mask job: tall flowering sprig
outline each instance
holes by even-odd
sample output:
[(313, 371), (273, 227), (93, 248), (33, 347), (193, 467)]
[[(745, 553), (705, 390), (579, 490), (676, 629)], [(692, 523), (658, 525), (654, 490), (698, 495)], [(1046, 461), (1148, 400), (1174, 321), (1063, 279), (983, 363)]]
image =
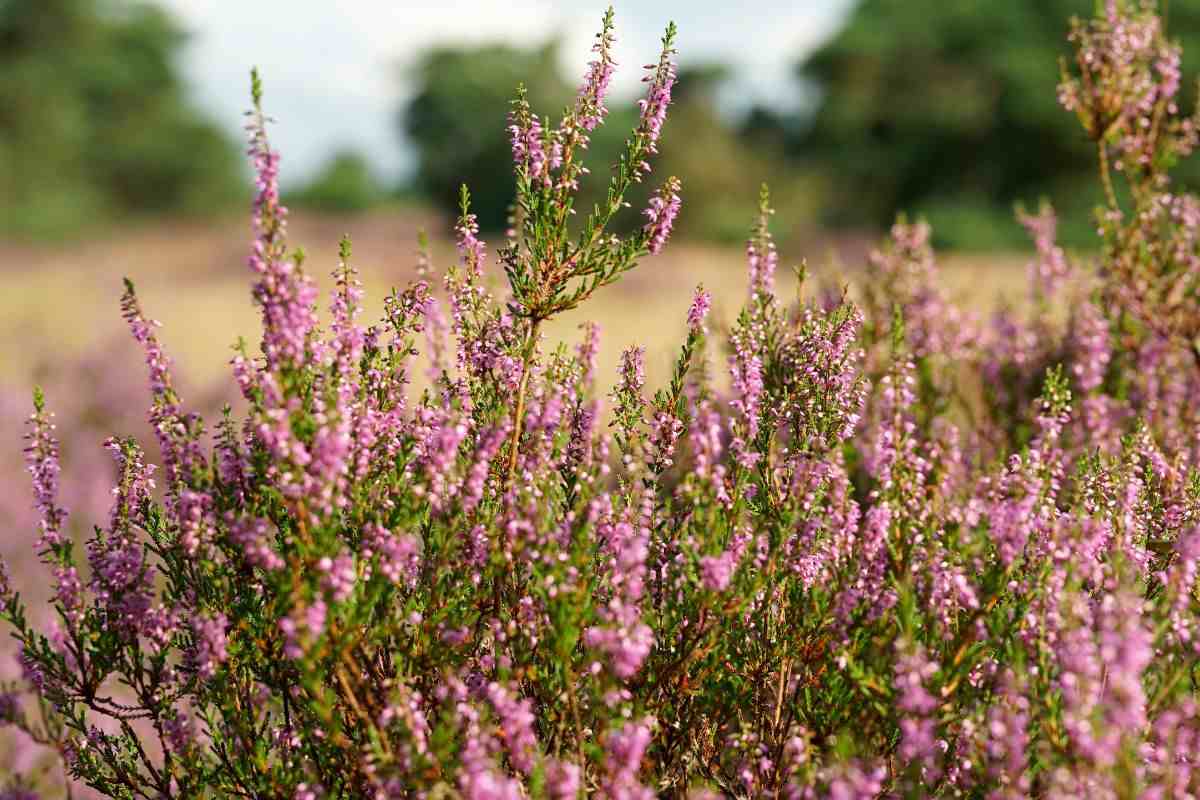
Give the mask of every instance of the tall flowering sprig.
[[(607, 232), (612, 220), (625, 205), (624, 198), (632, 184), (649, 172), (648, 158), (654, 154), (669, 101), (670, 87), (674, 80), (674, 24), (667, 26), (659, 65), (651, 77), (650, 100), (643, 101), (643, 114), (612, 173), (605, 202), (592, 211), (576, 237), (568, 229), (581, 164), (577, 150), (586, 141), (581, 132), (593, 130), (604, 118), (601, 110), (613, 64), (610, 56), (612, 16), (611, 8), (605, 17), (597, 47), (598, 58), (583, 85), (576, 105), (568, 113), (559, 132), (565, 181), (561, 181), (551, 190), (543, 190), (532, 177), (527, 147), (520, 146), (517, 173), (517, 203), (521, 232), (500, 253), (512, 289), (514, 313), (534, 324), (575, 306), (634, 266), (641, 256), (660, 250), (678, 210), (678, 181), (669, 178), (651, 219), (660, 222), (644, 227), (638, 235), (622, 238)], [(515, 125), (518, 131), (528, 130), (533, 118), (519, 98), (515, 114), (529, 122)]]
[(605, 13), (601, 30), (596, 36), (596, 41), (591, 51), (596, 55), (589, 64), (587, 73), (579, 89), (574, 114), (576, 123), (583, 131), (590, 132), (600, 125), (609, 110), (605, 105), (610, 83), (616, 66), (612, 56), (612, 49), (616, 40), (613, 30), (614, 24), (614, 14), (611, 5)]
[(33, 394), (34, 410), (28, 421), (30, 429), (26, 436), (29, 445), (25, 450), (26, 463), (33, 482), (34, 504), (39, 516), (39, 531), (37, 547), (40, 551), (55, 550), (64, 543), (63, 529), (68, 513), (58, 505), (59, 477), (61, 470), (59, 444), (54, 432), (53, 415), (46, 411), (44, 395), (39, 387)]
[[(645, 137), (645, 152), (649, 155), (657, 154), (657, 146), (672, 98), (672, 89), (678, 76), (673, 58), (675, 51), (672, 46), (674, 37), (674, 27), (670, 26), (663, 40), (663, 50), (657, 65), (651, 64), (644, 67), (651, 72), (643, 78), (643, 82), (648, 84), (646, 97), (639, 101), (641, 117), (638, 133)], [(649, 173), (649, 164), (644, 161), (638, 164), (637, 170), (639, 174)]]
[[(669, 386), (655, 393), (650, 406), (649, 430), (646, 439), (647, 463), (654, 474), (660, 475), (675, 464), (677, 444), (689, 425), (686, 391), (690, 374), (702, 358), (705, 341), (705, 321), (711, 302), (711, 295), (698, 285), (687, 315), (687, 337), (675, 362)], [(640, 418), (638, 403), (640, 396), (641, 364), (626, 361), (622, 365), (632, 369), (637, 373), (631, 376), (628, 370), (623, 371), (623, 381), (629, 391), (617, 391), (618, 414), (625, 427), (624, 437), (627, 442), (635, 436), (633, 430)]]
[(253, 108), (248, 114), (249, 153), (256, 176), (256, 193), (254, 201), (254, 224), (256, 235), (248, 264), (258, 277), (251, 291), (262, 312), (263, 326), (262, 350), (267, 371), (273, 371), (289, 365), (297, 366), (306, 356), (311, 346), (310, 337), (317, 325), (315, 306), (317, 295), (315, 283), (301, 269), (302, 255), (288, 258), (286, 239), (287, 208), (281, 204), (279, 189), (279, 154), (271, 148), (267, 133), (268, 118), (262, 109), (262, 85), (256, 69), (251, 74)]
[[(70, 635), (76, 635), (84, 613), (85, 602), (84, 589), (73, 555), (73, 542), (63, 534), (68, 512), (59, 505), (60, 452), (52, 414), (46, 410), (43, 392), (37, 387), (33, 394), (34, 410), (28, 421), (30, 429), (25, 437), (29, 444), (25, 451), (26, 464), (32, 480), (34, 507), (38, 514), (38, 536), (35, 547), (42, 562), (51, 568), (55, 577), (54, 596)], [(11, 588), (6, 564), (3, 568), (0, 583), (0, 604), (6, 604)]]
[(152, 402), (147, 418), (154, 431), (162, 453), (165, 488), (168, 501), (167, 511), (181, 527), (196, 524), (196, 520), (187, 518), (189, 512), (205, 502), (203, 494), (191, 493), (191, 508), (186, 508), (187, 501), (181, 497), (185, 477), (205, 473), (208, 466), (202, 450), (203, 422), (197, 414), (184, 414), (181, 400), (175, 389), (171, 373), (171, 360), (165, 353), (154, 331), (161, 323), (146, 318), (137, 297), (133, 283), (125, 278), (125, 290), (121, 300), (122, 313), (133, 337), (143, 349), (148, 370)]
[(145, 548), (138, 531), (150, 526), (149, 511), (152, 493), (155, 488), (154, 465), (146, 463), (142, 451), (133, 440), (110, 439), (104, 444), (116, 461), (120, 478), (116, 487), (107, 530), (98, 532), (88, 543), (88, 560), (92, 571), (91, 588), (103, 612), (105, 627), (115, 629), (124, 638), (134, 636), (146, 620), (153, 598), (154, 567), (148, 562)]
[(760, 187), (759, 210), (756, 226), (746, 245), (746, 253), (749, 275), (749, 285), (750, 293), (753, 298), (766, 298), (773, 295), (778, 261), (777, 249), (769, 228), (770, 217), (774, 214), (774, 209), (770, 207), (769, 191), (765, 183)]
[[(576, 237), (568, 226), (578, 185), (576, 178), (583, 170), (578, 151), (586, 147), (586, 135), (602, 120), (604, 97), (611, 74), (612, 9), (605, 16), (596, 47), (597, 57), (576, 101), (556, 133), (543, 137), (543, 141), (562, 144), (549, 160), (551, 166), (561, 157), (561, 178), (549, 186), (540, 179), (542, 167), (534, 168), (527, 143), (535, 119), (521, 96), (514, 107), (514, 126), (519, 229), (499, 253), (511, 291), (509, 308), (518, 343), (513, 347), (516, 404), (513, 430), (508, 447), (508, 483), (515, 477), (523, 432), (526, 398), (543, 322), (584, 302), (603, 286), (611, 283), (635, 266), (640, 257), (661, 251), (679, 209), (678, 180), (670, 178), (647, 214), (650, 221), (632, 236), (620, 237), (607, 229), (624, 205), (626, 192), (649, 171), (648, 158), (655, 152), (674, 79), (674, 24), (669, 24), (663, 39), (659, 65), (652, 79), (649, 104), (643, 104), (643, 114), (612, 173), (606, 200), (588, 216)], [(464, 219), (467, 213), (464, 190)]]
[(1055, 295), (1064, 282), (1069, 279), (1071, 269), (1063, 249), (1056, 243), (1057, 217), (1052, 206), (1044, 203), (1036, 215), (1019, 210), (1017, 215), (1018, 220), (1034, 240), (1037, 256), (1027, 267), (1030, 284), (1037, 299), (1048, 299)]

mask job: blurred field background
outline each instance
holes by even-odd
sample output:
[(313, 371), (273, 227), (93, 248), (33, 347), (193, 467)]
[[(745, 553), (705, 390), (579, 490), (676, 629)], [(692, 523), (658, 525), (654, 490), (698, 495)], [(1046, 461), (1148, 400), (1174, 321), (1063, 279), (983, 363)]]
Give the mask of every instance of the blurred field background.
[[(143, 365), (118, 313), (122, 276), (131, 277), (175, 364), (186, 402), (208, 413), (234, 397), (226, 366), (237, 337), (256, 342), (257, 314), (249, 301), (250, 177), (241, 152), (240, 110), (248, 104), (248, 68), (262, 66), (291, 218), (291, 242), (305, 246), (308, 269), (328, 286), (340, 235), (349, 233), (368, 296), (366, 323), (376, 320), (386, 291), (415, 277), (417, 231), (430, 233), (436, 269), (454, 258), (449, 233), (460, 183), (469, 183), (487, 242), (499, 243), (512, 190), (505, 115), (517, 82), (525, 82), (536, 110), (561, 109), (584, 72), (603, 6), (584, 0), (422, 3), (195, 0), (0, 0), (0, 437), (0, 515), (7, 523), (0, 551), (13, 565), (17, 584), (40, 600), (48, 583), (29, 554), (33, 517), (20, 450), (32, 383), (42, 383), (60, 424), (65, 468), (63, 493), (77, 534), (105, 515), (112, 472), (99, 443), (110, 433), (147, 435)], [(578, 342), (578, 323), (594, 318), (602, 327), (601, 370), (610, 379), (624, 346), (645, 345), (650, 386), (665, 377), (696, 284), (713, 291), (718, 320), (732, 320), (746, 289), (742, 248), (762, 180), (771, 182), (783, 266), (808, 261), (815, 286), (871, 281), (865, 256), (899, 211), (931, 220), (950, 294), (977, 312), (1024, 300), (1024, 266), (1031, 250), (1013, 216), (1013, 206), (1053, 198), (1060, 212), (1062, 240), (1078, 252), (1093, 247), (1089, 214), (1097, 195), (1089, 146), (1054, 98), (1069, 16), (1090, 13), (1093, 0), (1010, 0), (1000, 3), (929, 0), (768, 0), (747, 12), (714, 2), (629, 3), (616, 4), (619, 70), (607, 122), (591, 143), (592, 170), (600, 177), (636, 118), (639, 66), (654, 59), (657, 36), (670, 17), (679, 22), (680, 77), (655, 174), (683, 178), (684, 210), (669, 248), (548, 331), (548, 341)], [(1194, 76), (1200, 52), (1200, 3), (1171, 3), (1169, 29), (1184, 45), (1186, 76)], [(37, 752), (0, 742), (0, 768), (28, 763)], [(12, 648), (0, 642), (0, 677), (13, 674)], [(636, 201), (624, 224), (640, 225)], [(1185, 184), (1200, 175), (1194, 164), (1184, 170)]]

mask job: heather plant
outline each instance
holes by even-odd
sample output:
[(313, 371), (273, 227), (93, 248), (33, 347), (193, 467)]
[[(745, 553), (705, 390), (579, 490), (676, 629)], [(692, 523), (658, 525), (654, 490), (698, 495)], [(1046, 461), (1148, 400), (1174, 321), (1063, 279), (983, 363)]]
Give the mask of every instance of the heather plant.
[[(106, 441), (117, 477), (109, 516), (94, 526), (79, 559), (58, 494), (59, 446), (47, 399), (35, 392), (26, 453), (39, 518), (37, 550), (52, 579), (54, 624), (38, 627), (7, 582), (0, 597), (19, 644), (23, 681), (6, 686), (0, 716), (59, 753), (71, 777), (108, 797), (466, 797), (1192, 797), (1200, 789), (1197, 559), (1200, 555), (1200, 369), (1190, 337), (1197, 276), (1188, 197), (1167, 193), (1169, 161), (1188, 149), (1194, 125), (1176, 116), (1171, 47), (1151, 6), (1111, 2), (1073, 35), (1082, 55), (1059, 94), (1096, 137), (1102, 182), (1128, 177), (1097, 216), (1104, 246), (1095, 271), (1056, 246), (1053, 209), (1018, 215), (1034, 240), (1028, 313), (966, 314), (940, 287), (928, 225), (901, 221), (868, 263), (869, 291), (779, 295), (766, 189), (747, 246), (748, 294), (718, 347), (710, 293), (697, 286), (669, 383), (647, 388), (643, 349), (625, 350), (613, 390), (596, 387), (597, 326), (586, 326), (574, 348), (545, 342), (545, 321), (582, 304), (667, 244), (681, 204), (681, 182), (662, 179), (632, 234), (611, 232), (632, 185), (649, 179), (675, 82), (672, 26), (649, 73), (637, 123), (609, 177), (605, 201), (575, 214), (589, 136), (605, 120), (614, 28), (607, 14), (577, 98), (557, 121), (537, 115), (519, 91), (508, 122), (518, 199), (512, 230), (497, 253), (507, 284), (498, 292), (463, 188), (456, 263), (444, 272), (441, 300), (424, 255), (419, 279), (388, 297), (380, 324), (359, 324), (360, 290), (349, 240), (342, 243), (326, 328), (301, 251), (290, 249), (257, 74), (248, 126), (256, 175), (252, 294), (263, 315), (260, 347), (242, 346), (231, 367), (246, 408), (211, 424), (187, 410), (152, 324), (128, 284), (121, 309), (145, 355), (158, 466), (132, 437)], [(429, 388), (411, 391), (421, 355)]]

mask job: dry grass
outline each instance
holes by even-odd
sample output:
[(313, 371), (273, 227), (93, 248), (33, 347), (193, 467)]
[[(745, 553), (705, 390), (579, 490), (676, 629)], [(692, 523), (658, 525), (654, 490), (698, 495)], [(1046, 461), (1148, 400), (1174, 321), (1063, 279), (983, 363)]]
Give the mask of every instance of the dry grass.
[[(118, 307), (122, 275), (133, 278), (148, 314), (164, 322), (160, 337), (194, 387), (225, 378), (231, 346), (240, 335), (254, 342), (258, 316), (247, 295), (250, 279), (245, 263), (250, 231), (241, 218), (214, 225), (175, 225), (120, 232), (109, 239), (58, 248), (31, 249), (0, 245), (0, 271), (6, 287), (0, 303), (0, 384), (23, 388), (35, 380), (41, 364), (101, 347), (125, 334)], [(602, 327), (601, 379), (612, 379), (621, 349), (638, 343), (646, 347), (650, 385), (664, 377), (683, 332), (683, 321), (693, 288), (701, 282), (714, 293), (717, 318), (732, 322), (746, 290), (742, 250), (678, 243), (661, 256), (648, 259), (618, 284), (601, 291), (593, 303), (561, 318), (548, 328), (550, 341), (577, 342), (580, 322), (595, 318)], [(328, 288), (341, 233), (349, 232), (368, 296), (367, 320), (377, 319), (387, 289), (412, 278), (417, 229), (437, 229), (439, 221), (413, 212), (379, 213), (346, 219), (295, 214), (290, 228), (291, 241), (305, 245), (308, 269)], [(1002, 255), (945, 258), (942, 273), (952, 295), (974, 308), (992, 307), (1000, 296), (1019, 303), (1024, 280), (1024, 256)], [(841, 258), (831, 258), (830, 242), (815, 241), (792, 248), (815, 264), (843, 263), (844, 267), (813, 268), (815, 279), (841, 283), (867, 278), (861, 271), (863, 245), (840, 244)], [(448, 240), (434, 243), (435, 261), (443, 267), (454, 254)], [(782, 269), (780, 293), (794, 292), (794, 279)], [(498, 268), (493, 279), (503, 280)]]

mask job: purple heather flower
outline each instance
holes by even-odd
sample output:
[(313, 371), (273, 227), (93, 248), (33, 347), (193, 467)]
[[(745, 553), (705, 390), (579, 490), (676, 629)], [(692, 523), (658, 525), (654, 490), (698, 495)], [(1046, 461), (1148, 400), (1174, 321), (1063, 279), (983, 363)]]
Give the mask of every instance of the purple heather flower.
[(329, 593), (335, 602), (341, 602), (347, 599), (352, 595), (357, 578), (357, 573), (353, 556), (347, 552), (342, 552), (335, 558), (324, 557), (320, 559), (317, 566), (322, 575), (322, 586)]
[(1081, 394), (1087, 395), (1099, 389), (1112, 356), (1110, 338), (1109, 323), (1103, 312), (1092, 303), (1088, 302), (1080, 306), (1074, 322), (1074, 347), (1077, 352), (1075, 363), (1072, 368)]
[(715, 556), (706, 556), (701, 558), (699, 567), (702, 582), (706, 589), (713, 592), (723, 592), (729, 587), (736, 565), (734, 554), (728, 551)]
[(611, 50), (615, 40), (612, 30), (611, 18), (606, 16), (602, 30), (596, 36), (596, 42), (591, 49), (597, 55), (589, 64), (588, 72), (579, 88), (574, 115), (579, 128), (586, 132), (591, 132), (600, 124), (607, 112), (605, 101), (615, 64), (611, 55)]
[(1020, 212), (1017, 219), (1033, 238), (1038, 257), (1028, 265), (1030, 283), (1036, 295), (1045, 298), (1052, 297), (1057, 291), (1070, 277), (1070, 268), (1063, 249), (1056, 244), (1057, 218), (1053, 208), (1046, 204), (1036, 216)]
[(395, 533), (377, 524), (369, 524), (363, 531), (363, 558), (369, 560), (378, 556), (378, 569), (392, 585), (414, 588), (420, 566), (422, 547), (420, 539), (413, 535), (404, 533)]
[[(775, 244), (766, 227), (766, 217), (764, 216), (758, 235), (748, 241), (746, 251), (750, 291), (751, 295), (770, 295), (774, 290), (774, 278), (778, 263), (778, 254)], [(768, 209), (765, 214), (773, 213)]]
[(54, 432), (53, 415), (44, 411), (40, 392), (35, 395), (35, 410), (29, 419), (30, 432), (25, 435), (30, 444), (25, 451), (27, 464), (33, 483), (34, 505), (39, 515), (39, 526), (40, 534), (37, 546), (39, 550), (46, 550), (63, 542), (62, 529), (68, 513), (57, 505), (60, 474), (59, 445)]
[(535, 728), (536, 720), (530, 699), (521, 699), (512, 691), (497, 683), (492, 683), (487, 687), (486, 694), (504, 734), (504, 742), (512, 765), (526, 775), (531, 774), (535, 766), (539, 748)]
[(557, 759), (548, 759), (546, 773), (546, 789), (551, 800), (577, 800), (582, 786), (582, 771), (579, 765)]
[(262, 312), (263, 328), (262, 348), (267, 372), (288, 364), (299, 364), (316, 343), (309, 341), (318, 325), (315, 311), (317, 288), (311, 278), (302, 272), (297, 263), (287, 257), (285, 236), (287, 209), (279, 203), (279, 154), (271, 149), (266, 130), (266, 117), (257, 108), (246, 127), (249, 134), (249, 150), (256, 177), (256, 194), (254, 202), (254, 224), (256, 236), (248, 264), (258, 277), (251, 291)]
[(191, 657), (197, 674), (205, 680), (214, 676), (219, 666), (227, 660), (227, 632), (228, 620), (224, 614), (218, 612), (211, 616), (197, 616), (193, 622), (193, 633), (194, 647)]
[(661, 252), (669, 236), (681, 206), (679, 193), (681, 185), (678, 179), (671, 177), (649, 201), (648, 206), (643, 213), (649, 221), (642, 227), (647, 239), (647, 248), (650, 254), (655, 255)]
[(468, 275), (477, 278), (482, 275), (482, 270), (486, 257), (486, 246), (484, 242), (478, 239), (479, 228), (476, 215), (467, 213), (461, 218), (455, 227), (456, 243), (460, 256), (468, 269)]
[(712, 297), (710, 293), (698, 286), (695, 292), (687, 317), (687, 323), (690, 331), (698, 333), (703, 331), (704, 323), (711, 307)]
[(636, 722), (626, 723), (624, 727), (609, 732), (605, 742), (605, 776), (603, 789), (604, 795), (615, 800), (652, 800), (655, 796), (654, 791), (638, 782), (642, 759), (651, 741), (651, 729), (654, 724), (653, 717)]
[(229, 537), (233, 542), (241, 547), (249, 564), (267, 570), (282, 569), (284, 562), (272, 545), (268, 521), (260, 518), (233, 517), (230, 513), (226, 520), (229, 530)]
[(896, 707), (903, 715), (900, 721), (901, 739), (898, 756), (906, 762), (921, 763), (927, 772), (936, 772), (935, 759), (939, 751), (935, 741), (936, 724), (932, 716), (938, 705), (936, 698), (928, 691), (927, 684), (937, 672), (937, 666), (926, 658), (923, 647), (906, 642), (899, 642), (897, 648), (902, 653), (895, 666)]
[(541, 122), (535, 115), (528, 115), (527, 121), (523, 123), (515, 114), (510, 114), (510, 124), (508, 128), (512, 145), (513, 158), (515, 163), (525, 168), (531, 181), (549, 184), (551, 180), (550, 171), (556, 160), (555, 156), (547, 153), (547, 145), (554, 154), (560, 146), (558, 142), (547, 142)]
[(306, 606), (300, 605), (292, 609), (291, 614), (278, 620), (278, 628), (284, 635), (284, 655), (288, 658), (295, 660), (301, 659), (306, 651), (325, 631), (327, 616), (327, 606), (321, 598), (316, 598)]
[[(646, 97), (638, 102), (641, 114), (638, 131), (644, 138), (644, 153), (649, 154), (657, 154), (657, 145), (672, 97), (672, 89), (676, 80), (676, 69), (672, 57), (674, 53), (669, 36), (664, 39), (664, 48), (658, 64), (646, 65), (646, 69), (652, 71), (642, 81), (649, 84)], [(643, 175), (649, 172), (649, 164), (643, 160), (634, 171), (638, 174)]]

